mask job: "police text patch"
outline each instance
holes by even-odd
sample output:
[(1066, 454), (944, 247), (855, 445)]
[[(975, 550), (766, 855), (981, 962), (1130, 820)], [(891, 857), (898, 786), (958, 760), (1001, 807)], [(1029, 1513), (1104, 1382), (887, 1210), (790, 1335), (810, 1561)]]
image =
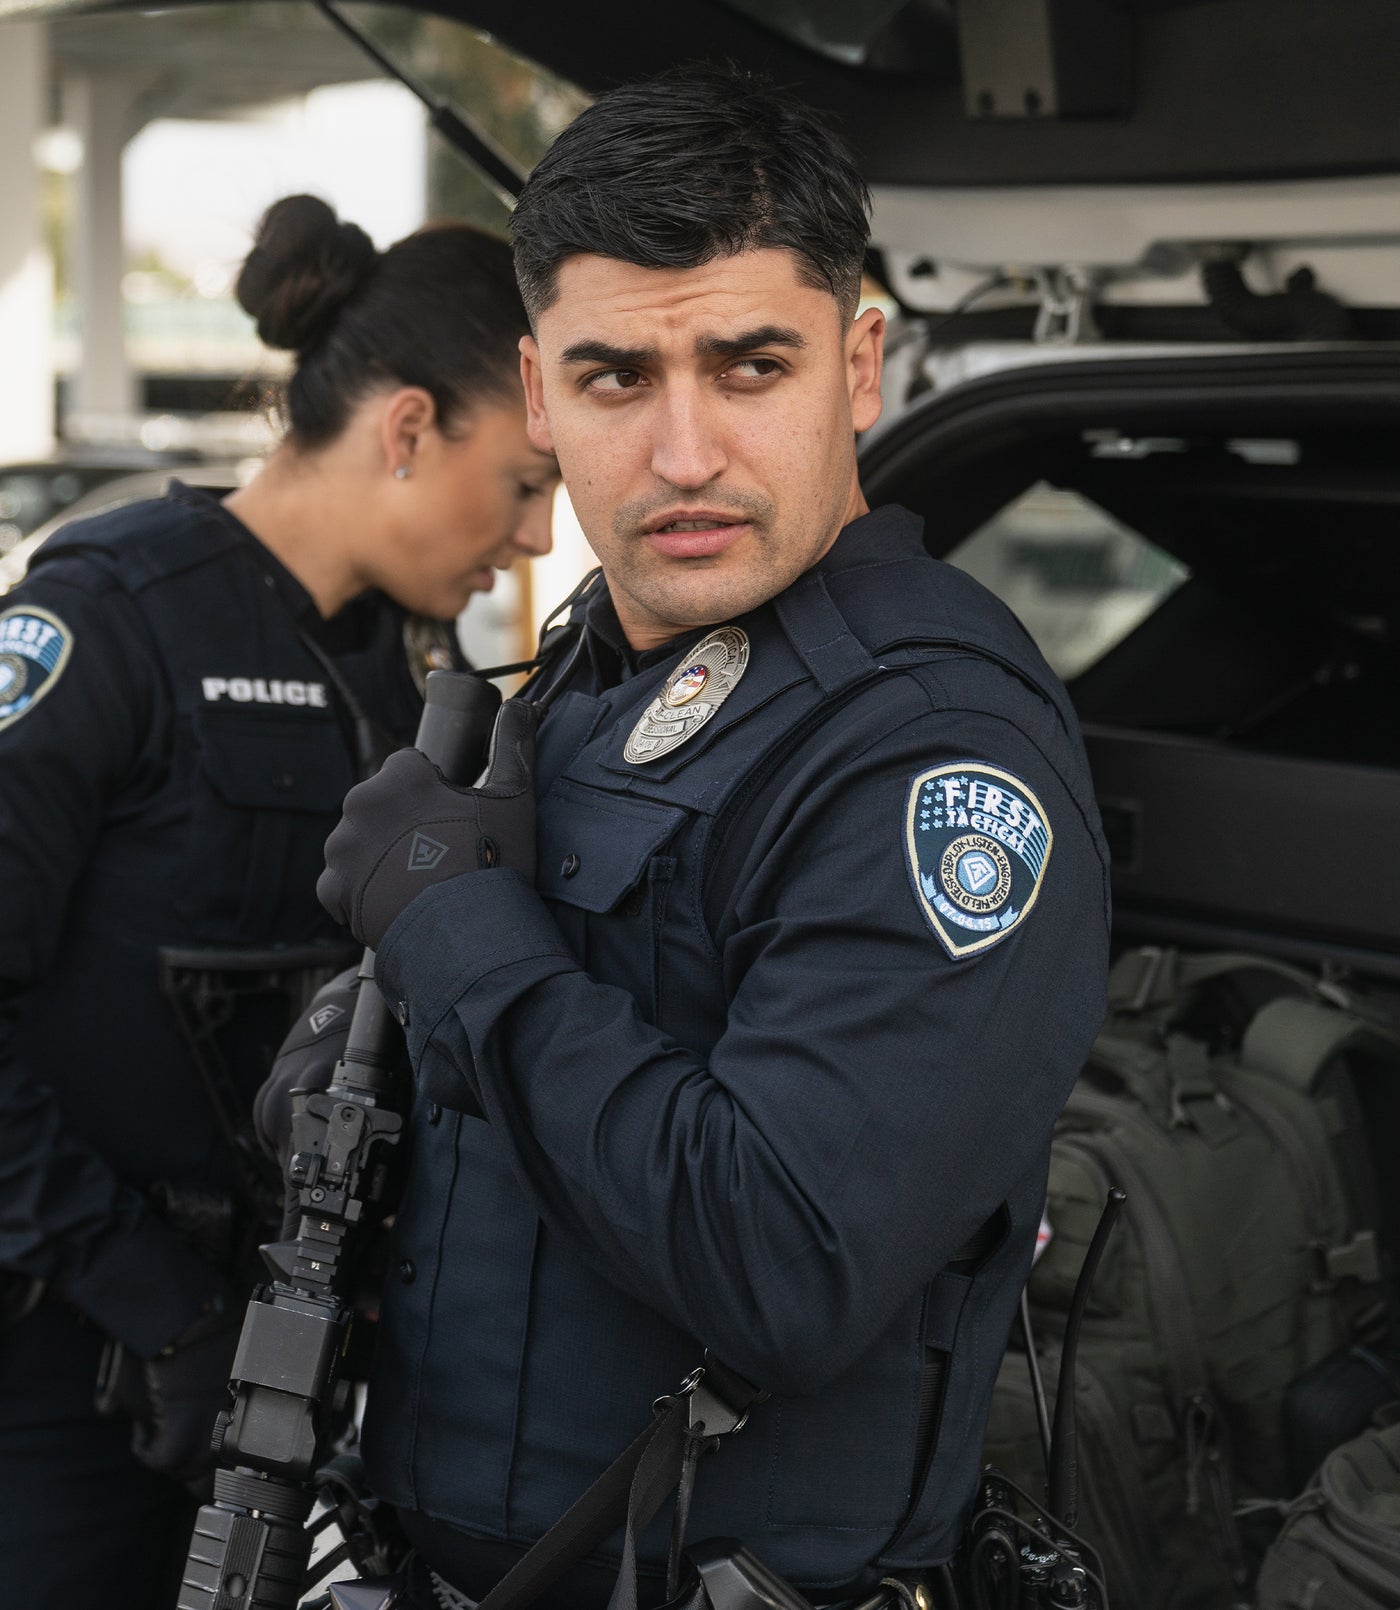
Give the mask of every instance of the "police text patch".
[(927, 770), (912, 779), (906, 813), (906, 849), (915, 893), (924, 915), (951, 956), (959, 958), (990, 948), (1018, 927), (1035, 903), (1054, 839), (1044, 811), (1033, 792), (1014, 775), (979, 761), (963, 761)]
[(56, 683), (67, 664), (72, 642), (71, 632), (59, 618), (44, 609), (32, 606), (11, 608), (0, 615), (0, 730), (18, 720)]

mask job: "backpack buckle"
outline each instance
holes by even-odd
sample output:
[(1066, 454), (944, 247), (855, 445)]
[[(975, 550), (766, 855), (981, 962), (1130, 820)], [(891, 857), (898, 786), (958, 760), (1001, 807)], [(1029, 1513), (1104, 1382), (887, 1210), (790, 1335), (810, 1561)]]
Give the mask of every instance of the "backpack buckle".
[(1313, 1249), (1318, 1256), (1321, 1286), (1328, 1288), (1346, 1279), (1354, 1279), (1364, 1284), (1378, 1283), (1382, 1275), (1380, 1254), (1376, 1234), (1369, 1230), (1360, 1230), (1345, 1242), (1338, 1244), (1315, 1242)]
[(1141, 965), (1141, 972), (1133, 984), (1131, 992), (1112, 1005), (1114, 1009), (1130, 1013), (1139, 1013), (1154, 1003), (1159, 976), (1167, 962), (1170, 953), (1162, 947), (1145, 946), (1132, 953), (1132, 960)]

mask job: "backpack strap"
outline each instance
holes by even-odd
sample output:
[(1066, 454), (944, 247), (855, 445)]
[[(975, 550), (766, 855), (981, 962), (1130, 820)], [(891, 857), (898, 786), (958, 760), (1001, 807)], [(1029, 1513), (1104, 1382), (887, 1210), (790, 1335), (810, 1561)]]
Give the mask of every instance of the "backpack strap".
[(1309, 1094), (1325, 1068), (1338, 1056), (1348, 1053), (1375, 1056), (1400, 1072), (1400, 1035), (1380, 1024), (1310, 998), (1282, 997), (1264, 1005), (1251, 1020), (1240, 1049), (1241, 1063)]
[(1109, 1013), (1150, 1012), (1181, 1000), (1209, 982), (1243, 973), (1267, 973), (1282, 979), (1308, 995), (1320, 994), (1342, 1006), (1349, 1004), (1342, 992), (1302, 969), (1266, 956), (1231, 952), (1184, 954), (1176, 949), (1148, 946), (1125, 953), (1111, 969), (1108, 984)]
[(1105, 1071), (1118, 1081), (1160, 1128), (1168, 1129), (1184, 1125), (1223, 1133), (1215, 1115), (1224, 1111), (1217, 1105), (1218, 1088), (1212, 1072), (1206, 1045), (1179, 1033), (1147, 1037), (1118, 1032), (1112, 1024), (1098, 1035), (1087, 1057), (1087, 1066)]

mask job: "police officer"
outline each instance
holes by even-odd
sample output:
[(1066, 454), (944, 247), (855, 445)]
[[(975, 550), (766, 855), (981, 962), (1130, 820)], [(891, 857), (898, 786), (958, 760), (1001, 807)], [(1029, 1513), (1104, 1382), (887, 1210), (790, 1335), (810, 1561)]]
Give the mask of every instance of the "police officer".
[[(220, 1203), (237, 1181), (233, 1158), (158, 985), (158, 952), (350, 942), (313, 899), (322, 846), (349, 785), (416, 729), (423, 664), (453, 657), (450, 618), (519, 555), (546, 551), (554, 459), (527, 439), (515, 344), (526, 326), (505, 243), (462, 226), (423, 231), (379, 253), (365, 234), (310, 197), (282, 200), (265, 217), (237, 289), (265, 341), (298, 355), (286, 392), (287, 437), (251, 484), (222, 501), (187, 488), (68, 527), (44, 547), (0, 614), (0, 984), (0, 1273), (7, 1304), (0, 1341), (0, 1597), (27, 1610), (152, 1609), (174, 1601), (169, 1569), (183, 1561), (193, 1500), (182, 1484), (208, 1464), (211, 1421), (223, 1397), (242, 1304), (203, 1229), (194, 1244), (171, 1223), (172, 1202)], [(261, 1036), (268, 1055), (233, 1062), (245, 1109), (286, 1026), (243, 1034), (243, 1053)], [(112, 1419), (93, 1407), (99, 1357), (114, 1340), (129, 1366), (107, 1382)]]
[[(432, 1569), (437, 1603), (479, 1597), (592, 1481), (707, 1349), (771, 1397), (697, 1474), (688, 1533), (738, 1537), (808, 1594), (824, 1600), (869, 1588), (885, 1571), (945, 1561), (956, 1547), (974, 1490), (985, 1411), (1041, 1216), (1051, 1126), (1102, 1016), (1108, 933), (1107, 865), (1076, 721), (1066, 695), (1014, 617), (971, 579), (927, 556), (918, 517), (864, 502), (853, 445), (879, 414), (883, 315), (857, 311), (869, 200), (848, 152), (809, 112), (764, 83), (699, 68), (606, 94), (561, 137), (528, 182), (513, 223), (517, 271), (534, 331), (521, 345), (532, 440), (554, 452), (603, 574), (529, 695), (504, 707), (489, 786), (457, 790), (410, 750), (352, 793), (328, 848), (321, 898), (377, 953), (377, 982), (402, 1019), (421, 1092), (363, 1440), (371, 1476)], [(605, 1603), (624, 1541), (615, 1533), (558, 1592), (574, 1608)], [(668, 1541), (661, 1516), (640, 1541), (644, 1591), (659, 1597)], [(440, 846), (431, 868), (404, 850), (420, 832)]]

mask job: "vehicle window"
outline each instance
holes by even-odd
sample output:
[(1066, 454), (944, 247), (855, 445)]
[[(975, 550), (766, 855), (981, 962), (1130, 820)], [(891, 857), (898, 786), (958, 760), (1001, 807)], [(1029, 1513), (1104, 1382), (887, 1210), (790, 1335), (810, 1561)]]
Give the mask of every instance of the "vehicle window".
[(1016, 612), (1057, 674), (1066, 682), (1089, 668), (1125, 638), (1188, 578), (1186, 566), (1079, 494), (1041, 482), (1030, 488), (962, 542), (947, 558), (989, 588)]

